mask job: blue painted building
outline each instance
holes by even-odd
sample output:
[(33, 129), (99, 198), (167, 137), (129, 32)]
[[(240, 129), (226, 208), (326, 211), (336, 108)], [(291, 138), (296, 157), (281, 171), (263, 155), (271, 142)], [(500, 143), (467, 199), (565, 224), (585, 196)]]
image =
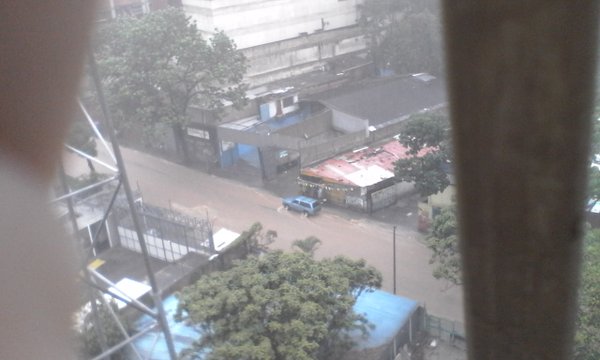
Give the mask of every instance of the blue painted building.
[(270, 174), (276, 173), (288, 164), (294, 161), (298, 156), (291, 155), (289, 151), (297, 149), (297, 141), (291, 140), (285, 141), (281, 136), (274, 142), (276, 134), (281, 130), (299, 124), (311, 115), (311, 104), (299, 102), (297, 94), (285, 92), (279, 94), (271, 94), (258, 100), (258, 115), (220, 125), (218, 130), (220, 142), (220, 168), (229, 168), (241, 160), (247, 164), (261, 171), (264, 178), (268, 178)]

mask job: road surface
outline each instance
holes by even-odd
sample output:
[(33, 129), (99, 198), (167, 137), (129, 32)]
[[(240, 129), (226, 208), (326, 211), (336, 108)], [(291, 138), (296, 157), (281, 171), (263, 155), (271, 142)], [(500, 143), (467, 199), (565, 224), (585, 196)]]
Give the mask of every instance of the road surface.
[[(391, 292), (393, 288), (393, 275), (392, 226), (366, 217), (366, 215), (343, 210), (325, 207), (318, 216), (308, 218), (294, 212), (285, 211), (281, 205), (281, 199), (262, 189), (250, 187), (238, 182), (197, 171), (135, 150), (121, 148), (132, 188), (140, 188), (145, 202), (164, 207), (171, 207), (182, 212), (199, 217), (209, 216), (214, 222), (216, 229), (223, 227), (239, 232), (246, 230), (255, 222), (260, 222), (265, 230), (275, 230), (279, 236), (271, 248), (290, 251), (293, 240), (316, 235), (322, 242), (314, 257), (321, 258), (342, 255), (357, 259), (363, 258), (383, 273), (383, 289)], [(447, 284), (432, 277), (432, 268), (429, 262), (430, 252), (422, 242), (422, 235), (412, 229), (399, 226), (396, 231), (396, 293), (420, 302), (425, 305), (430, 313), (447, 318), (462, 321), (462, 296), (460, 287), (448, 288)], [(68, 172), (88, 170), (84, 162), (69, 154), (67, 164)]]

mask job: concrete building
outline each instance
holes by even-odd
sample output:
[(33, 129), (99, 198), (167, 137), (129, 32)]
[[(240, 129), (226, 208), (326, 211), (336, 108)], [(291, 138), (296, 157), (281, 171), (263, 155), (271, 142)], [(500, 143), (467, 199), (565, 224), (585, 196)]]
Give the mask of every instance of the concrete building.
[[(372, 79), (334, 89), (314, 96), (314, 100), (323, 105), (330, 113), (330, 126), (340, 135), (335, 139), (328, 139), (323, 144), (302, 150), (303, 164), (309, 165), (301, 168), (299, 182), (304, 193), (315, 198), (323, 198), (336, 205), (370, 213), (393, 204), (397, 199), (413, 190), (413, 184), (397, 182), (394, 176), (394, 165), (397, 160), (407, 157), (405, 148), (393, 137), (401, 131), (402, 122), (414, 114), (441, 108), (446, 104), (445, 82), (425, 73), (386, 79)], [(431, 216), (431, 210), (427, 214)]]
[[(287, 167), (300, 163), (301, 167), (310, 166), (356, 148), (383, 141), (388, 141), (400, 131), (401, 123), (412, 114), (442, 107), (446, 101), (443, 81), (426, 75), (397, 77), (384, 79), (370, 79), (352, 82), (346, 74), (340, 76), (331, 73), (318, 75), (313, 79), (309, 74), (276, 82), (272, 88), (265, 87), (265, 93), (255, 93), (254, 112), (247, 113), (238, 120), (216, 124), (216, 133), (204, 124), (205, 131), (195, 137), (195, 141), (208, 141), (197, 136), (210, 135), (214, 141), (214, 147), (221, 167), (229, 167), (240, 159), (260, 170), (264, 179), (271, 179)], [(199, 123), (190, 126), (200, 128)]]
[[(222, 30), (232, 39), (247, 58), (248, 66), (245, 81), (251, 86), (247, 93), (248, 105), (242, 110), (229, 109), (223, 117), (218, 118), (199, 108), (190, 109), (191, 120), (187, 140), (196, 163), (209, 167), (217, 165), (227, 166), (241, 158), (248, 161), (251, 165), (262, 169), (263, 176), (269, 178), (282, 166), (296, 161), (299, 143), (302, 139), (292, 139), (284, 144), (255, 138), (252, 133), (261, 135), (261, 129), (266, 129), (269, 134), (302, 121), (308, 113), (300, 108), (300, 100), (312, 94), (366, 76), (370, 62), (361, 31), (357, 25), (357, 5), (361, 0), (331, 1), (307, 0), (296, 2), (289, 0), (182, 0), (181, 5), (185, 13), (193, 19), (204, 36), (208, 39), (216, 29)], [(263, 159), (260, 147), (268, 148)], [(230, 136), (233, 130), (238, 130), (237, 136)], [(239, 132), (245, 132), (244, 139), (240, 139)], [(290, 149), (297, 153), (290, 156)]]
[(442, 210), (456, 204), (456, 187), (453, 175), (449, 175), (451, 182), (451, 184), (444, 190), (435, 194), (430, 195), (418, 203), (418, 229), (421, 231), (428, 231), (433, 220)]
[(115, 18), (119, 16), (139, 16), (157, 10), (164, 8), (169, 5), (177, 5), (179, 1), (169, 0), (104, 0), (99, 2), (99, 19), (108, 19)]
[[(245, 80), (250, 86), (247, 96), (250, 101), (243, 110), (228, 109), (225, 115), (218, 117), (210, 112), (192, 105), (189, 112), (191, 118), (186, 137), (193, 163), (208, 168), (222, 164), (223, 154), (234, 161), (237, 154), (229, 151), (235, 139), (222, 138), (217, 134), (219, 126), (229, 122), (260, 123), (276, 119), (275, 123), (284, 123), (280, 119), (292, 117), (300, 121), (292, 112), (298, 113), (299, 100), (313, 94), (365, 76), (369, 70), (370, 59), (367, 53), (364, 38), (357, 24), (357, 5), (362, 0), (306, 0), (300, 1), (276, 0), (104, 0), (102, 13), (105, 18), (113, 18), (120, 15), (140, 15), (171, 5), (180, 6), (186, 14), (192, 18), (205, 38), (209, 38), (217, 29), (222, 30), (234, 40), (249, 62)], [(164, 150), (174, 154), (178, 151), (171, 133), (165, 129)], [(293, 140), (293, 149), (272, 144), (266, 145), (277, 148), (277, 156), (289, 154), (289, 150), (297, 150), (298, 140)], [(256, 143), (249, 143), (252, 160), (258, 160)], [(265, 161), (278, 164), (283, 161), (278, 158)], [(268, 169), (266, 177), (273, 172)], [(242, 145), (242, 156), (245, 149)]]
[[(191, 119), (187, 140), (197, 163), (209, 167), (219, 164), (225, 166), (241, 158), (262, 169), (263, 177), (269, 178), (285, 163), (295, 163), (301, 138), (274, 143), (266, 139), (252, 140), (252, 133), (260, 134), (260, 129), (266, 128), (265, 122), (270, 123), (267, 133), (273, 133), (287, 126), (302, 122), (307, 113), (304, 109), (299, 109), (301, 101), (310, 95), (366, 76), (371, 62), (366, 50), (364, 38), (357, 24), (357, 5), (362, 0), (305, 0), (301, 1), (281, 0), (181, 0), (181, 6), (185, 13), (193, 19), (203, 35), (208, 38), (218, 29), (223, 31), (232, 39), (247, 58), (248, 66), (245, 80), (250, 86), (247, 96), (250, 101), (244, 109), (228, 111), (225, 116), (218, 118), (203, 110), (196, 108), (190, 109)], [(245, 140), (231, 134), (233, 129), (246, 132)], [(290, 151), (296, 151), (291, 157)]]
[(252, 47), (305, 36), (311, 34), (356, 25), (356, 10), (357, 0), (340, 1), (336, 0), (305, 0), (301, 1), (279, 0), (182, 0), (182, 6), (185, 12), (197, 21), (199, 29), (207, 36), (213, 33), (216, 28), (225, 31), (230, 37), (234, 39), (240, 49), (244, 49)]
[(446, 94), (446, 86), (444, 80), (425, 73), (366, 80), (338, 88), (313, 96), (314, 100), (320, 102), (332, 111), (334, 128), (343, 133), (352, 133), (362, 131), (368, 136), (377, 140), (388, 138), (398, 133), (398, 127), (401, 122), (416, 113), (433, 110), (443, 107), (447, 101)]
[(181, 0), (183, 10), (196, 21), (198, 27), (207, 38), (217, 29), (222, 30), (235, 41), (238, 47), (247, 56), (250, 66), (246, 76), (253, 87), (281, 79), (328, 67), (328, 61), (340, 56), (365, 51), (365, 43), (357, 23), (357, 4), (361, 0), (306, 0), (300, 1), (282, 0)]

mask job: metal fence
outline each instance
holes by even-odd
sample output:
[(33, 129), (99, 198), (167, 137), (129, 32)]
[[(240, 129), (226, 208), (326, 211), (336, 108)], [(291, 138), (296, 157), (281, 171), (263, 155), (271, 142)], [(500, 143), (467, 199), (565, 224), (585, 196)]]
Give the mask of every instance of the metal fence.
[[(138, 207), (138, 212), (148, 250), (150, 256), (168, 262), (174, 262), (191, 252), (203, 254), (208, 256), (215, 254), (213, 238), (212, 225), (208, 220), (195, 218), (167, 209), (141, 204)], [(114, 219), (121, 246), (137, 252), (141, 251), (130, 213), (123, 211), (117, 206)]]
[(424, 317), (425, 323), (424, 330), (431, 336), (442, 340), (460, 348), (465, 348), (466, 342), (466, 333), (463, 323), (446, 319), (428, 314)]
[(385, 348), (373, 359), (382, 360), (410, 360), (418, 356), (418, 352), (419, 346), (422, 346), (424, 339), (437, 338), (462, 350), (466, 350), (465, 331), (463, 323), (454, 321), (428, 314), (424, 307), (419, 307), (419, 309), (412, 314), (409, 320), (406, 324), (390, 341)]
[(379, 360), (407, 360), (411, 358), (407, 350), (410, 347), (417, 337), (422, 328), (423, 318), (426, 314), (424, 308), (420, 307), (414, 312), (413, 312), (405, 326), (396, 334), (379, 357)]

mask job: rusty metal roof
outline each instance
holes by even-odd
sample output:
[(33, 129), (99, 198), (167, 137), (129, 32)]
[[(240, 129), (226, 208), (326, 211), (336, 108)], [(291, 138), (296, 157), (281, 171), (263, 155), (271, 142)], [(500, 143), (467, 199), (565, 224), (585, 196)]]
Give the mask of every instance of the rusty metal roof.
[[(318, 164), (301, 170), (301, 175), (319, 178), (326, 182), (361, 187), (365, 187), (373, 185), (387, 179), (394, 177), (394, 165), (397, 160), (411, 156), (407, 154), (408, 149), (401, 144), (395, 139), (392, 140), (379, 146), (367, 147), (354, 150), (324, 161)], [(426, 153), (429, 149), (424, 149), (419, 155)]]

